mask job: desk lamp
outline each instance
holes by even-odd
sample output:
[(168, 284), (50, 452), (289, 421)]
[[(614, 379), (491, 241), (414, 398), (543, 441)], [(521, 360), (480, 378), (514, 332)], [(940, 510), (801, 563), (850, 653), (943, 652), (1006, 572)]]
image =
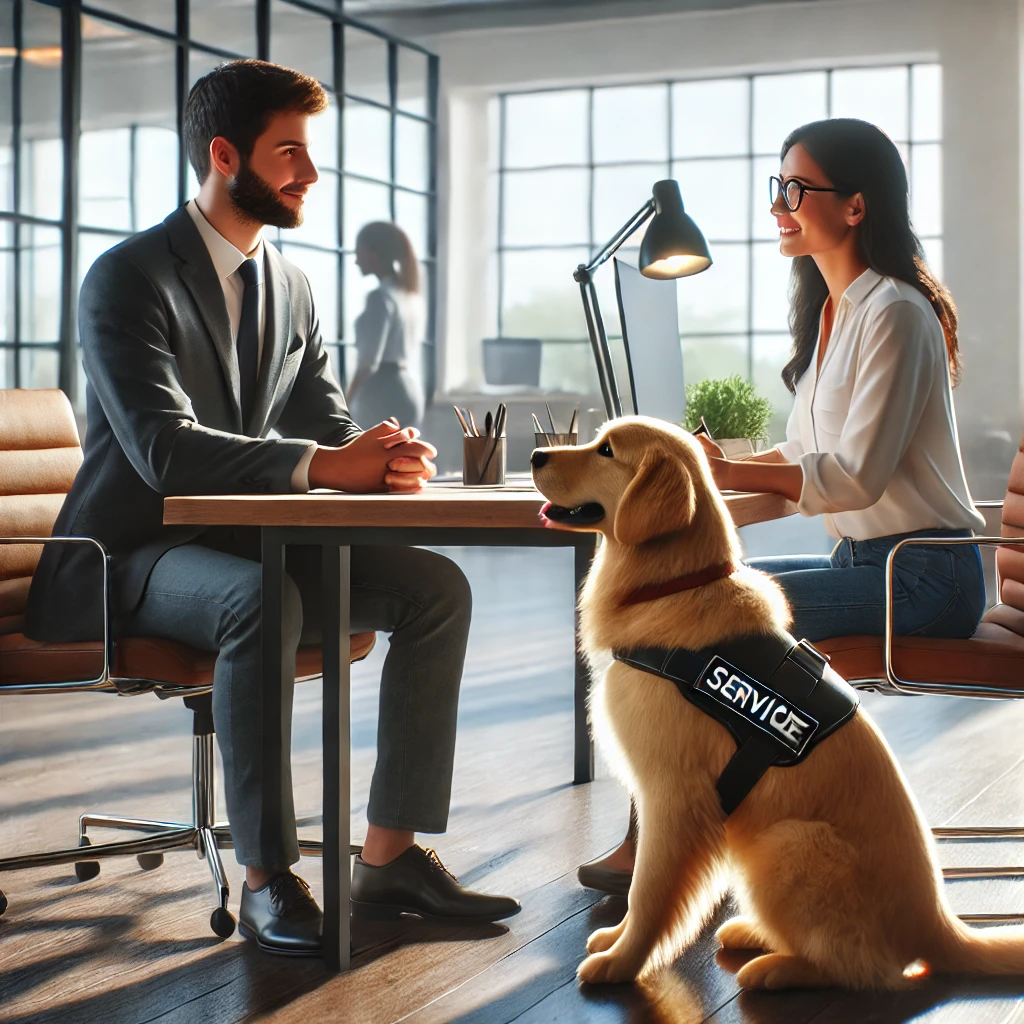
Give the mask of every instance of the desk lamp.
[(667, 280), (692, 275), (708, 269), (712, 262), (706, 241), (699, 228), (685, 212), (678, 182), (672, 179), (657, 181), (652, 187), (652, 196), (623, 226), (588, 264), (578, 264), (573, 277), (579, 284), (590, 338), (607, 415), (611, 418), (623, 415), (605, 329), (593, 280), (593, 272), (607, 261), (638, 228), (653, 216), (640, 247), (639, 270), (647, 278)]

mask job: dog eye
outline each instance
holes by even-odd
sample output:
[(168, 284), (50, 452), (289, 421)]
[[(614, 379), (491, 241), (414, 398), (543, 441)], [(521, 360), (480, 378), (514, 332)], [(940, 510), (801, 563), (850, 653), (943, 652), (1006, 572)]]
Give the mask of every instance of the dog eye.
[(597, 450), (597, 454), (598, 454), (604, 457), (613, 458), (613, 452), (609, 443), (605, 441)]

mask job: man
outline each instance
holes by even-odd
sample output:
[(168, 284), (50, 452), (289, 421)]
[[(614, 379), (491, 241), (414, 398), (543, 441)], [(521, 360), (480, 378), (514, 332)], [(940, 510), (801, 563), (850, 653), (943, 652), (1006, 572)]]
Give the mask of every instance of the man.
[[(194, 84), (187, 102), (183, 134), (201, 188), (196, 200), (99, 257), (87, 276), (79, 298), (83, 359), (89, 386), (84, 461), (53, 532), (94, 536), (111, 552), (113, 614), (120, 634), (162, 636), (218, 653), (213, 692), (214, 725), (224, 759), (226, 798), (237, 860), (246, 868), (239, 929), (270, 953), (317, 954), (323, 918), (304, 882), (288, 870), (298, 857), (290, 772), (292, 679), (286, 680), (281, 708), (263, 709), (260, 688), (260, 570), (256, 531), (162, 526), (162, 501), (165, 494), (305, 491), (319, 486), (357, 492), (418, 490), (435, 472), (433, 448), (393, 420), (360, 432), (331, 373), (307, 279), (260, 236), (264, 224), (288, 229), (301, 224), (304, 193), (318, 178), (308, 151), (308, 119), (327, 108), (326, 95), (316, 80), (268, 62), (245, 60), (223, 65)], [(353, 902), (456, 920), (497, 920), (520, 910), (513, 899), (473, 893), (460, 887), (432, 852), (414, 844), (414, 831), (443, 832), (447, 824), (459, 689), (471, 610), (469, 585), (456, 565), (437, 554), (417, 549), (367, 547), (351, 551), (351, 628), (392, 633), (382, 677), (378, 759), (370, 789), (367, 838), (353, 874)], [(40, 562), (29, 598), (29, 635), (52, 641), (101, 636), (99, 567), (75, 550), (52, 548)], [(290, 551), (285, 584), (284, 663), (292, 674), (298, 643), (319, 635), (319, 580), (315, 548)], [(263, 776), (262, 714), (280, 716), (280, 777)]]

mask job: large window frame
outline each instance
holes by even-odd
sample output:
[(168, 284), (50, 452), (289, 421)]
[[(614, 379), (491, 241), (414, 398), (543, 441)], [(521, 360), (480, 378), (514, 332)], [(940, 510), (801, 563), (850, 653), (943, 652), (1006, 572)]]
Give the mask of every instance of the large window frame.
[[(903, 152), (909, 179), (913, 182), (914, 156), (920, 146), (937, 147), (941, 163), (942, 132), (940, 123), (937, 137), (914, 137), (914, 91), (915, 69), (937, 69), (941, 77), (941, 66), (932, 61), (888, 62), (869, 64), (852, 64), (723, 75), (711, 75), (507, 91), (496, 93), (497, 109), (491, 128), (496, 130), (496, 234), (493, 306), (489, 316), (499, 339), (506, 336), (507, 253), (565, 251), (565, 290), (573, 288), (571, 274), (577, 261), (572, 255), (584, 250), (593, 256), (608, 240), (595, 235), (595, 171), (618, 167), (649, 167), (651, 183), (661, 177), (675, 177), (673, 170), (681, 165), (722, 161), (746, 161), (748, 194), (751, 198), (746, 220), (746, 237), (717, 238), (707, 235), (713, 257), (717, 245), (746, 249), (746, 322), (736, 329), (715, 331), (698, 327), (689, 331), (681, 316), (680, 339), (685, 348), (687, 338), (746, 342), (745, 372), (748, 379), (755, 380), (755, 340), (789, 341), (788, 329), (768, 329), (757, 324), (755, 302), (755, 257), (759, 247), (771, 242), (755, 228), (755, 216), (762, 215), (768, 206), (768, 183), (765, 175), (762, 210), (755, 209), (761, 183), (754, 180), (755, 170), (767, 160), (778, 162), (778, 151), (768, 153), (756, 145), (754, 86), (758, 80), (797, 74), (824, 74), (826, 114), (834, 117), (833, 76), (840, 72), (906, 69), (906, 138), (893, 139)], [(512, 176), (563, 170), (586, 172), (588, 237), (556, 244), (506, 243), (506, 193)], [(542, 94), (586, 92), (586, 162), (509, 164), (507, 159), (508, 137), (508, 103), (514, 98)], [(676, 155), (673, 102), (674, 86), (701, 83), (746, 81), (747, 138), (745, 151), (693, 156)], [(595, 94), (604, 89), (663, 87), (667, 96), (666, 159), (594, 160)], [(580, 346), (580, 353), (590, 351), (581, 310), (578, 336), (542, 337), (544, 346)], [(602, 301), (602, 310), (611, 339), (621, 338), (614, 302)], [(941, 260), (942, 224), (937, 232), (921, 234), (922, 243)], [(620, 255), (635, 259), (637, 240), (628, 240)], [(605, 297), (613, 294), (607, 281), (603, 281)], [(639, 206), (645, 197), (638, 194), (631, 206)], [(580, 381), (580, 390), (586, 390), (586, 381)], [(522, 334), (521, 330), (513, 329), (510, 335)], [(611, 270), (603, 271), (610, 282)]]
[[(82, 410), (82, 386), (76, 312), (80, 265), (79, 245), (84, 236), (114, 245), (130, 232), (82, 222), (79, 183), (83, 53), (82, 16), (174, 46), (175, 129), (178, 137), (177, 168), (177, 205), (183, 204), (196, 191), (182, 136), (184, 109), (190, 85), (190, 55), (225, 61), (249, 56), (273, 60), (272, 5), (281, 4), (323, 18), (330, 35), (333, 55), (330, 81), (321, 80), (337, 108), (337, 150), (334, 173), (339, 177), (336, 246), (317, 245), (285, 233), (268, 233), (269, 240), (280, 246), (332, 254), (337, 258), (337, 337), (324, 337), (340, 380), (344, 386), (355, 340), (344, 333), (352, 318), (346, 307), (346, 266), (355, 252), (345, 245), (345, 181), (361, 181), (388, 188), (389, 214), (394, 221), (401, 192), (421, 197), (426, 207), (425, 249), (417, 255), (426, 269), (427, 320), (423, 345), (424, 381), (428, 396), (435, 388), (437, 301), (437, 140), (439, 57), (417, 44), (399, 38), (378, 27), (343, 15), (341, 0), (263, 0), (253, 0), (255, 53), (239, 53), (193, 38), (190, 28), (190, 0), (173, 0), (174, 29), (164, 28), (97, 4), (72, 0), (8, 0), (14, 28), (10, 46), (0, 47), (0, 58), (12, 60), (11, 127), (13, 198), (10, 210), (0, 210), (0, 255), (11, 252), (9, 329), (0, 335), (0, 359), (14, 352), (13, 387), (25, 386), (21, 354), (28, 349), (59, 352), (57, 383)], [(49, 219), (20, 212), (24, 154), (21, 143), (22, 87), (24, 72), (23, 24), (26, 7), (34, 5), (60, 9), (60, 127), (62, 186), (59, 218)], [(59, 337), (45, 343), (29, 342), (22, 336), (20, 305), (26, 272), (23, 236), (34, 227), (61, 231)], [(380, 178), (345, 170), (345, 105), (350, 103), (379, 108), (389, 116), (389, 174)], [(345, 65), (346, 31), (350, 29), (381, 39), (387, 48), (387, 99), (366, 97), (346, 90)], [(414, 188), (397, 180), (399, 119), (418, 122), (426, 128), (426, 188)], [(399, 58), (403, 50), (415, 51), (426, 60), (423, 113), (412, 112), (401, 105)], [(128, 206), (134, 212), (136, 175), (130, 166)], [(147, 225), (136, 223), (132, 214), (131, 232)], [(136, 148), (129, 144), (130, 161)]]

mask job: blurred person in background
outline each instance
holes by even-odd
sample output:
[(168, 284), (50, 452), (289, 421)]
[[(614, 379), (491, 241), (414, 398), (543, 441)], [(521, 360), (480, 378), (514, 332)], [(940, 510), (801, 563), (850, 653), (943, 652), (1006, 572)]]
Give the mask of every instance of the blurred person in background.
[(380, 284), (367, 295), (363, 312), (355, 319), (356, 370), (348, 390), (348, 399), (357, 422), (379, 422), (393, 415), (405, 426), (420, 427), (424, 410), (424, 397), (418, 374), (420, 345), (424, 336), (425, 310), (420, 288), (419, 265), (410, 240), (403, 230), (392, 222), (376, 221), (363, 226), (356, 238), (356, 264), (364, 275), (376, 275)]

